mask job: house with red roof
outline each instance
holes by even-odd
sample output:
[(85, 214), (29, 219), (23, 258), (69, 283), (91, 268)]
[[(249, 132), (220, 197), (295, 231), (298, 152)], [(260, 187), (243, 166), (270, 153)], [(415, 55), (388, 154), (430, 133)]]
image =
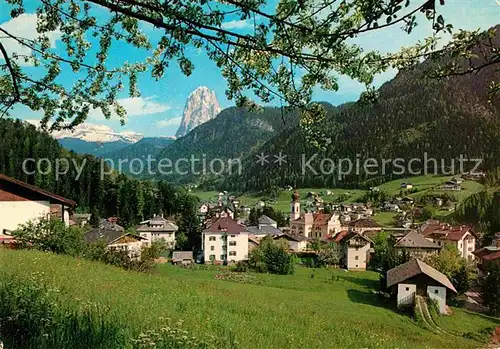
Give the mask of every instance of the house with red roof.
[(478, 268), (482, 270), (486, 270), (489, 264), (495, 261), (500, 261), (500, 232), (495, 234), (495, 238), (493, 242), (490, 246), (483, 247), (478, 249), (473, 252), (476, 257), (478, 264)]
[(7, 235), (12, 231), (16, 230), (22, 224), (42, 218), (55, 218), (60, 219), (69, 225), (69, 220), (70, 214), (76, 206), (76, 202), (65, 198), (19, 180), (0, 174), (0, 234)]
[(249, 235), (245, 226), (237, 223), (235, 220), (228, 216), (217, 218), (202, 232), (202, 246), (205, 263), (233, 263), (239, 261), (248, 259)]
[(421, 226), (420, 231), (421, 234), (428, 239), (433, 241), (440, 246), (448, 245), (452, 245), (457, 248), (463, 258), (468, 259), (475, 259), (475, 255), (474, 252), (476, 248), (476, 235), (470, 227), (463, 225), (457, 226), (453, 226), (447, 223), (443, 223), (435, 220), (429, 220)]

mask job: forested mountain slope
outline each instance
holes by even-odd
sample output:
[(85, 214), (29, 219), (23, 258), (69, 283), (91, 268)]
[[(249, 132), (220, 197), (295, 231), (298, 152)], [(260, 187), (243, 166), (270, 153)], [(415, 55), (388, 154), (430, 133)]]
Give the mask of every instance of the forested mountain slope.
[[(5, 119), (0, 119), (0, 172), (7, 175), (76, 201), (78, 205), (77, 210), (81, 212), (92, 212), (101, 217), (118, 216), (122, 225), (131, 226), (156, 214), (175, 215), (180, 214), (184, 215), (186, 208), (196, 211), (196, 198), (188, 195), (165, 183), (154, 184), (150, 182), (130, 179), (125, 176), (112, 173), (100, 160), (90, 155), (80, 155), (65, 149), (53, 138), (48, 134), (39, 130), (34, 126), (19, 120)], [(188, 235), (188, 228), (183, 229)], [(56, 171), (59, 165), (59, 176)]]
[[(241, 190), (265, 189), (275, 185), (289, 185), (301, 187), (316, 186), (320, 187), (344, 185), (355, 186), (368, 178), (377, 178), (373, 182), (388, 180), (395, 167), (389, 163), (383, 177), (381, 167), (378, 174), (368, 175), (362, 171), (343, 177), (339, 180), (337, 169), (330, 173), (326, 165), (326, 173), (316, 173), (301, 165), (317, 152), (317, 157), (310, 164), (312, 168), (319, 172), (321, 158), (330, 158), (338, 165), (338, 159), (349, 158), (355, 164), (355, 160), (368, 158), (385, 159), (404, 158), (406, 166), (411, 158), (424, 159), (425, 152), (428, 159), (437, 158), (439, 168), (443, 158), (445, 170), (450, 171), (451, 159), (458, 159), (461, 155), (465, 158), (484, 159), (483, 168), (492, 168), (500, 165), (500, 96), (496, 95), (490, 103), (487, 98), (489, 82), (500, 79), (500, 73), (494, 65), (483, 69), (476, 74), (450, 77), (440, 80), (426, 78), (424, 72), (431, 68), (430, 63), (425, 62), (412, 71), (400, 71), (395, 78), (381, 87), (379, 101), (374, 104), (352, 103), (330, 111), (323, 127), (332, 142), (324, 151), (318, 151), (307, 143), (299, 127), (294, 128), (291, 132), (280, 134), (258, 149), (254, 153), (277, 154), (281, 151), (287, 155), (287, 163), (279, 165), (272, 162), (263, 166), (256, 164), (252, 156), (245, 161), (243, 176), (230, 176), (220, 187)], [(415, 171), (423, 166), (415, 161), (411, 167)], [(457, 172), (459, 161), (455, 160)]]
[[(298, 121), (298, 114), (294, 112), (285, 112), (278, 108), (265, 107), (261, 112), (251, 112), (243, 108), (230, 107), (224, 110), (215, 118), (199, 126), (184, 137), (178, 139), (164, 150), (158, 154), (158, 159), (167, 158), (174, 164), (179, 158), (189, 159), (193, 157), (200, 160), (195, 167), (195, 173), (201, 169), (201, 161), (204, 154), (208, 164), (216, 158), (225, 162), (230, 159), (243, 158), (272, 138), (287, 129), (297, 125)], [(182, 183), (188, 183), (201, 178), (193, 175), (190, 170), (188, 175), (175, 174), (156, 177)], [(185, 163), (179, 165), (181, 171), (187, 170), (190, 166)]]

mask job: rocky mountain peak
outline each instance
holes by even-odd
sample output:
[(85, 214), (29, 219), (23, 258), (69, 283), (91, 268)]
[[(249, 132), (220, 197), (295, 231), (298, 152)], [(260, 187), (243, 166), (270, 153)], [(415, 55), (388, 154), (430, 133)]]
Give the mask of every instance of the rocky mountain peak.
[(216, 117), (220, 113), (221, 108), (217, 99), (214, 91), (205, 86), (201, 86), (196, 89), (188, 96), (184, 109), (181, 123), (178, 130), (177, 129), (176, 137), (182, 137), (198, 126)]

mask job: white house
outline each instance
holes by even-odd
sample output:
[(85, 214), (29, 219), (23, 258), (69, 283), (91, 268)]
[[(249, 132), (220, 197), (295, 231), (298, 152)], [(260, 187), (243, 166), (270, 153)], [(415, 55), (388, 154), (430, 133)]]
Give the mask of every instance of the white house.
[(209, 205), (206, 203), (202, 203), (204, 204), (200, 205), (198, 212), (202, 214), (204, 214), (208, 213), (209, 209)]
[(286, 240), (288, 244), (289, 250), (296, 252), (300, 252), (306, 250), (307, 248), (308, 240), (310, 240), (303, 235), (295, 234), (296, 235), (287, 234), (282, 234), (274, 237), (274, 240)]
[(46, 218), (60, 218), (68, 227), (69, 223), (70, 212), (76, 207), (76, 202), (44, 190), (37, 187), (1, 174), (0, 175), (0, 234), (7, 234), (16, 229), (22, 224), (45, 217)]
[(162, 217), (164, 216), (155, 216), (149, 220), (141, 222), (141, 225), (136, 229), (140, 236), (146, 239), (148, 245), (155, 241), (163, 239), (165, 242), (168, 248), (175, 248), (175, 234), (178, 230), (178, 226), (174, 223)]
[(353, 231), (345, 231), (340, 233), (336, 240), (342, 247), (343, 255), (341, 264), (348, 270), (365, 270), (369, 261), (371, 245), (372, 241), (366, 236), (360, 233)]
[(248, 259), (248, 232), (246, 231), (246, 227), (238, 223), (229, 216), (219, 218), (215, 221), (202, 232), (202, 246), (205, 263), (230, 263)]
[(411, 183), (401, 183), (400, 188), (403, 189), (411, 189), (413, 188), (413, 184)]
[(387, 287), (393, 294), (397, 294), (397, 303), (398, 307), (410, 306), (414, 304), (416, 296), (420, 296), (427, 297), (434, 300), (438, 303), (440, 313), (446, 313), (446, 294), (447, 290), (457, 293), (455, 288), (446, 276), (418, 259), (413, 259), (408, 262), (391, 269), (387, 273)]
[(449, 245), (456, 247), (462, 257), (469, 260), (475, 259), (474, 251), (476, 250), (476, 237), (472, 229), (466, 226), (453, 226), (447, 223), (442, 223), (438, 221), (429, 220), (421, 228), (422, 235), (433, 241), (440, 246)]

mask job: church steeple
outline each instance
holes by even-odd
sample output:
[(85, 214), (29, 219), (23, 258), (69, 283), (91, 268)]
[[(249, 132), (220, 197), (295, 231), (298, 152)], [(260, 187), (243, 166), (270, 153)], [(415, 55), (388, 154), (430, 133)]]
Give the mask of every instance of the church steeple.
[(296, 190), (292, 195), (291, 207), (290, 218), (291, 220), (295, 220), (299, 218), (300, 218), (300, 196), (298, 192)]

